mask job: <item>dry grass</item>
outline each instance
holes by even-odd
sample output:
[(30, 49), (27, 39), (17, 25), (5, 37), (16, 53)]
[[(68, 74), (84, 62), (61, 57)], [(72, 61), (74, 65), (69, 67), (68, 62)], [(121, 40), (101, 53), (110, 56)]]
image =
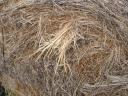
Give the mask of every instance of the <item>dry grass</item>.
[[(50, 1), (30, 2), (23, 0), (14, 1), (2, 2), (0, 6), (0, 46), (1, 50), (0, 61), (1, 66), (0, 70), (2, 74), (1, 79), (6, 88), (18, 95), (15, 96), (127, 96), (128, 94), (127, 90), (128, 78), (128, 38), (128, 15), (127, 6), (128, 2), (125, 0), (89, 0), (85, 1), (79, 0), (75, 0)], [(13, 81), (15, 86), (9, 86)]]

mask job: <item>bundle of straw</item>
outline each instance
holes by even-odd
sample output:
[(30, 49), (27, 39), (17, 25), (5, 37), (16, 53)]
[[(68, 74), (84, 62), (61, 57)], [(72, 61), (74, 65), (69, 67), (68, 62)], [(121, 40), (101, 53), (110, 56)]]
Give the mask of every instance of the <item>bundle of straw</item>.
[(128, 13), (127, 8), (128, 0), (5, 0), (1, 0), (0, 3), (0, 56), (0, 64), (1, 80), (0, 80), (7, 90), (8, 96), (118, 96), (128, 96), (128, 50)]

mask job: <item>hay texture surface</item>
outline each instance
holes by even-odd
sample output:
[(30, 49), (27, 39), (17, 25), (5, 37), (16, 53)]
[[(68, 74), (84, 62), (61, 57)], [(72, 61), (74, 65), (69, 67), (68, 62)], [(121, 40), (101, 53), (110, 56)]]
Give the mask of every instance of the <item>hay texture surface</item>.
[(0, 79), (2, 83), (7, 89), (9, 96), (128, 96), (128, 5), (128, 0), (0, 0), (0, 70), (1, 74)]

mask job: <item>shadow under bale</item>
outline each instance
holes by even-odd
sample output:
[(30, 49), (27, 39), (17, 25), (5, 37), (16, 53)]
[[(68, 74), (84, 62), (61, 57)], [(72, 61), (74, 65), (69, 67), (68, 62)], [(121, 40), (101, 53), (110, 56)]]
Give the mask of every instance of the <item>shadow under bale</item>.
[(0, 19), (0, 30), (1, 34), (0, 41), (1, 54), (0, 59), (0, 70), (2, 73), (1, 79), (3, 85), (4, 83), (5, 88), (10, 89), (14, 96), (118, 96), (128, 96), (128, 87), (127, 89), (128, 81), (128, 33), (127, 6), (128, 2), (125, 0), (107, 0), (77, 0), (70, 0), (72, 1), (65, 0), (45, 1), (47, 2), (29, 3), (19, 3), (20, 5), (12, 7), (7, 7), (1, 8)]
[(6, 96), (5, 88), (3, 87), (1, 81), (0, 83), (0, 96)]

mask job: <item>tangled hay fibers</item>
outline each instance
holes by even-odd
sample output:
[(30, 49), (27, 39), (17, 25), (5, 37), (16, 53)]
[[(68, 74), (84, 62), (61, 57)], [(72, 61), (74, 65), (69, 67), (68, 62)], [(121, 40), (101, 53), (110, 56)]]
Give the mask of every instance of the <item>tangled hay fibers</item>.
[(128, 5), (128, 0), (53, 0), (13, 0), (0, 0), (0, 73), (0, 80), (6, 89), (9, 96), (128, 96)]

